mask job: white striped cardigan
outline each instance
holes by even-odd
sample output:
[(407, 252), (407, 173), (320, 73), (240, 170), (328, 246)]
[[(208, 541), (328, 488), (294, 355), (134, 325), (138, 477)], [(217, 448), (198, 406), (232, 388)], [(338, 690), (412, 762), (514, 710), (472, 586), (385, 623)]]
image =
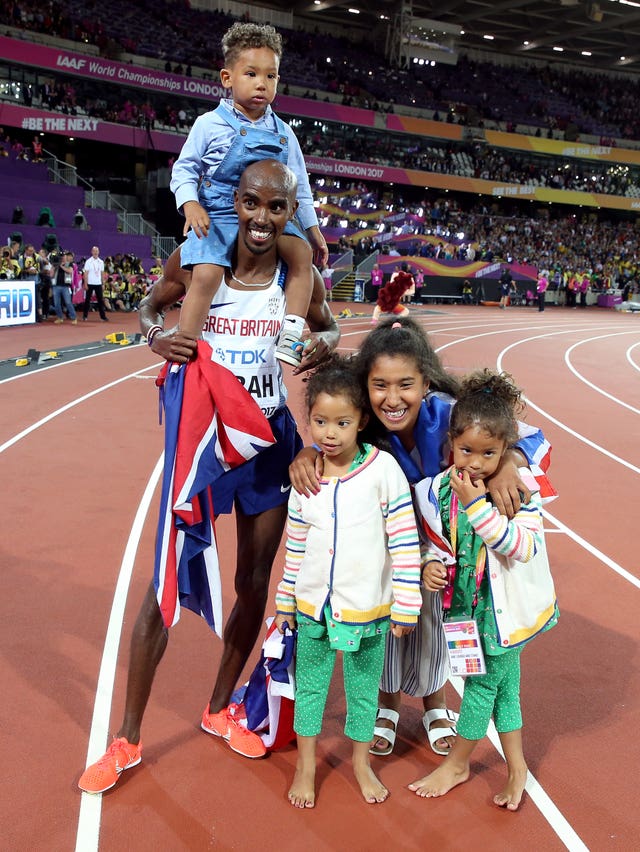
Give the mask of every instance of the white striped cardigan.
[(390, 454), (369, 447), (364, 463), (345, 476), (321, 479), (320, 494), (305, 497), (292, 490), (289, 501), (284, 575), (276, 594), (276, 610), (282, 614), (293, 614), (297, 611), (318, 621), (322, 621), (325, 604), (330, 602), (333, 619), (346, 624), (364, 625), (390, 616), (393, 623), (413, 626), (417, 621), (421, 605), (420, 549), (409, 485), (400, 467)]

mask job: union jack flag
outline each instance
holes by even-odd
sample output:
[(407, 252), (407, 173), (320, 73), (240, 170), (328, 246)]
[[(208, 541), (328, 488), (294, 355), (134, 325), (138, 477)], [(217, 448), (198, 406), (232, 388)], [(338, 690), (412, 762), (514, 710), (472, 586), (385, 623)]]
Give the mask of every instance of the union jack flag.
[(218, 635), (222, 635), (222, 605), (221, 584), (214, 523), (215, 482), (224, 473), (248, 460), (275, 442), (269, 423), (255, 401), (230, 371), (213, 361), (211, 348), (205, 341), (198, 341), (197, 358), (184, 365), (166, 364), (157, 380), (165, 413), (165, 455), (154, 569), (154, 586), (165, 626), (170, 627), (179, 620), (181, 605), (202, 616)]
[(267, 621), (267, 630), (260, 657), (247, 683), (236, 690), (231, 701), (237, 704), (234, 714), (238, 721), (250, 730), (259, 734), (266, 748), (271, 751), (287, 746), (296, 737), (293, 729), (295, 689), (295, 654), (296, 632), (288, 629), (281, 635), (277, 629), (274, 620), (271, 616)]
[(541, 499), (543, 504), (550, 502), (558, 496), (556, 490), (546, 475), (551, 461), (551, 445), (539, 429), (519, 421), (518, 423), (519, 433), (517, 448), (521, 450), (528, 459), (530, 469), (537, 483)]

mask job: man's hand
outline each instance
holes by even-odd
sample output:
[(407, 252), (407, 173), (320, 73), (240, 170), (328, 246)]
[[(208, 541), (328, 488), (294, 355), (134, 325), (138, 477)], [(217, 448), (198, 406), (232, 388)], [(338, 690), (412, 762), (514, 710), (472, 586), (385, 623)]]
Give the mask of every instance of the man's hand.
[(186, 363), (196, 355), (197, 349), (197, 338), (182, 331), (176, 326), (169, 330), (156, 333), (153, 339), (151, 347), (152, 351), (168, 361), (180, 364)]
[(452, 491), (456, 494), (461, 505), (465, 506), (469, 504), (478, 497), (484, 496), (487, 492), (484, 481), (480, 480), (472, 481), (468, 471), (464, 470), (461, 474), (454, 468), (451, 472), (451, 485)]
[(327, 335), (327, 338), (321, 333), (311, 334), (311, 335), (304, 340), (304, 348), (300, 365), (294, 368), (293, 374), (297, 375), (302, 373), (319, 365), (329, 357), (332, 351), (333, 335)]
[(208, 214), (204, 208), (196, 201), (187, 201), (183, 206), (183, 211), (185, 218), (185, 224), (183, 230), (183, 235), (186, 236), (191, 227), (199, 239), (208, 235), (210, 224), (210, 219)]
[(323, 456), (313, 447), (304, 447), (297, 455), (289, 467), (289, 478), (295, 491), (307, 497), (320, 491), (319, 479), (323, 471)]

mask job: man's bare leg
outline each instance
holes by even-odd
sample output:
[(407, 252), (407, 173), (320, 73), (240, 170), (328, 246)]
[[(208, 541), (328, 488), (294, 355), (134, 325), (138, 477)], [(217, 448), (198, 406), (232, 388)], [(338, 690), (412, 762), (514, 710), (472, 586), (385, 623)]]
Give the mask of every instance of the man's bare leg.
[(131, 641), (124, 717), (122, 725), (116, 736), (126, 738), (130, 743), (138, 744), (140, 740), (140, 728), (157, 668), (165, 651), (168, 640), (168, 630), (165, 628), (157, 601), (153, 581), (147, 591), (135, 623)]
[(256, 515), (248, 516), (236, 511), (237, 543), (237, 560), (235, 581), (236, 601), (227, 622), (223, 635), (224, 649), (210, 703), (210, 713), (215, 713), (227, 706), (246, 662), (261, 630), (268, 593), (271, 568), (281, 541), (287, 510), (286, 504)]

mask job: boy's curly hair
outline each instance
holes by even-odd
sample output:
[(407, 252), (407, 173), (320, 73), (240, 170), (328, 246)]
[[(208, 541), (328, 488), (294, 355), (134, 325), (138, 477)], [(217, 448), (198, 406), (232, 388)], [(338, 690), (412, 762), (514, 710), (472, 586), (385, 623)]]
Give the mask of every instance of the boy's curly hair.
[(280, 61), (282, 54), (282, 37), (272, 26), (249, 23), (235, 23), (224, 35), (222, 39), (222, 48), (225, 66), (233, 66), (238, 59), (241, 52), (246, 50), (266, 47), (272, 50)]
[(470, 374), (463, 379), (457, 400), (452, 410), (450, 422), (450, 435), (452, 439), (464, 433), (467, 428), (477, 426), (499, 440), (504, 440), (507, 446), (512, 446), (518, 439), (517, 417), (524, 409), (521, 389), (514, 384), (511, 376), (505, 372), (497, 373), (488, 369), (483, 369)]

